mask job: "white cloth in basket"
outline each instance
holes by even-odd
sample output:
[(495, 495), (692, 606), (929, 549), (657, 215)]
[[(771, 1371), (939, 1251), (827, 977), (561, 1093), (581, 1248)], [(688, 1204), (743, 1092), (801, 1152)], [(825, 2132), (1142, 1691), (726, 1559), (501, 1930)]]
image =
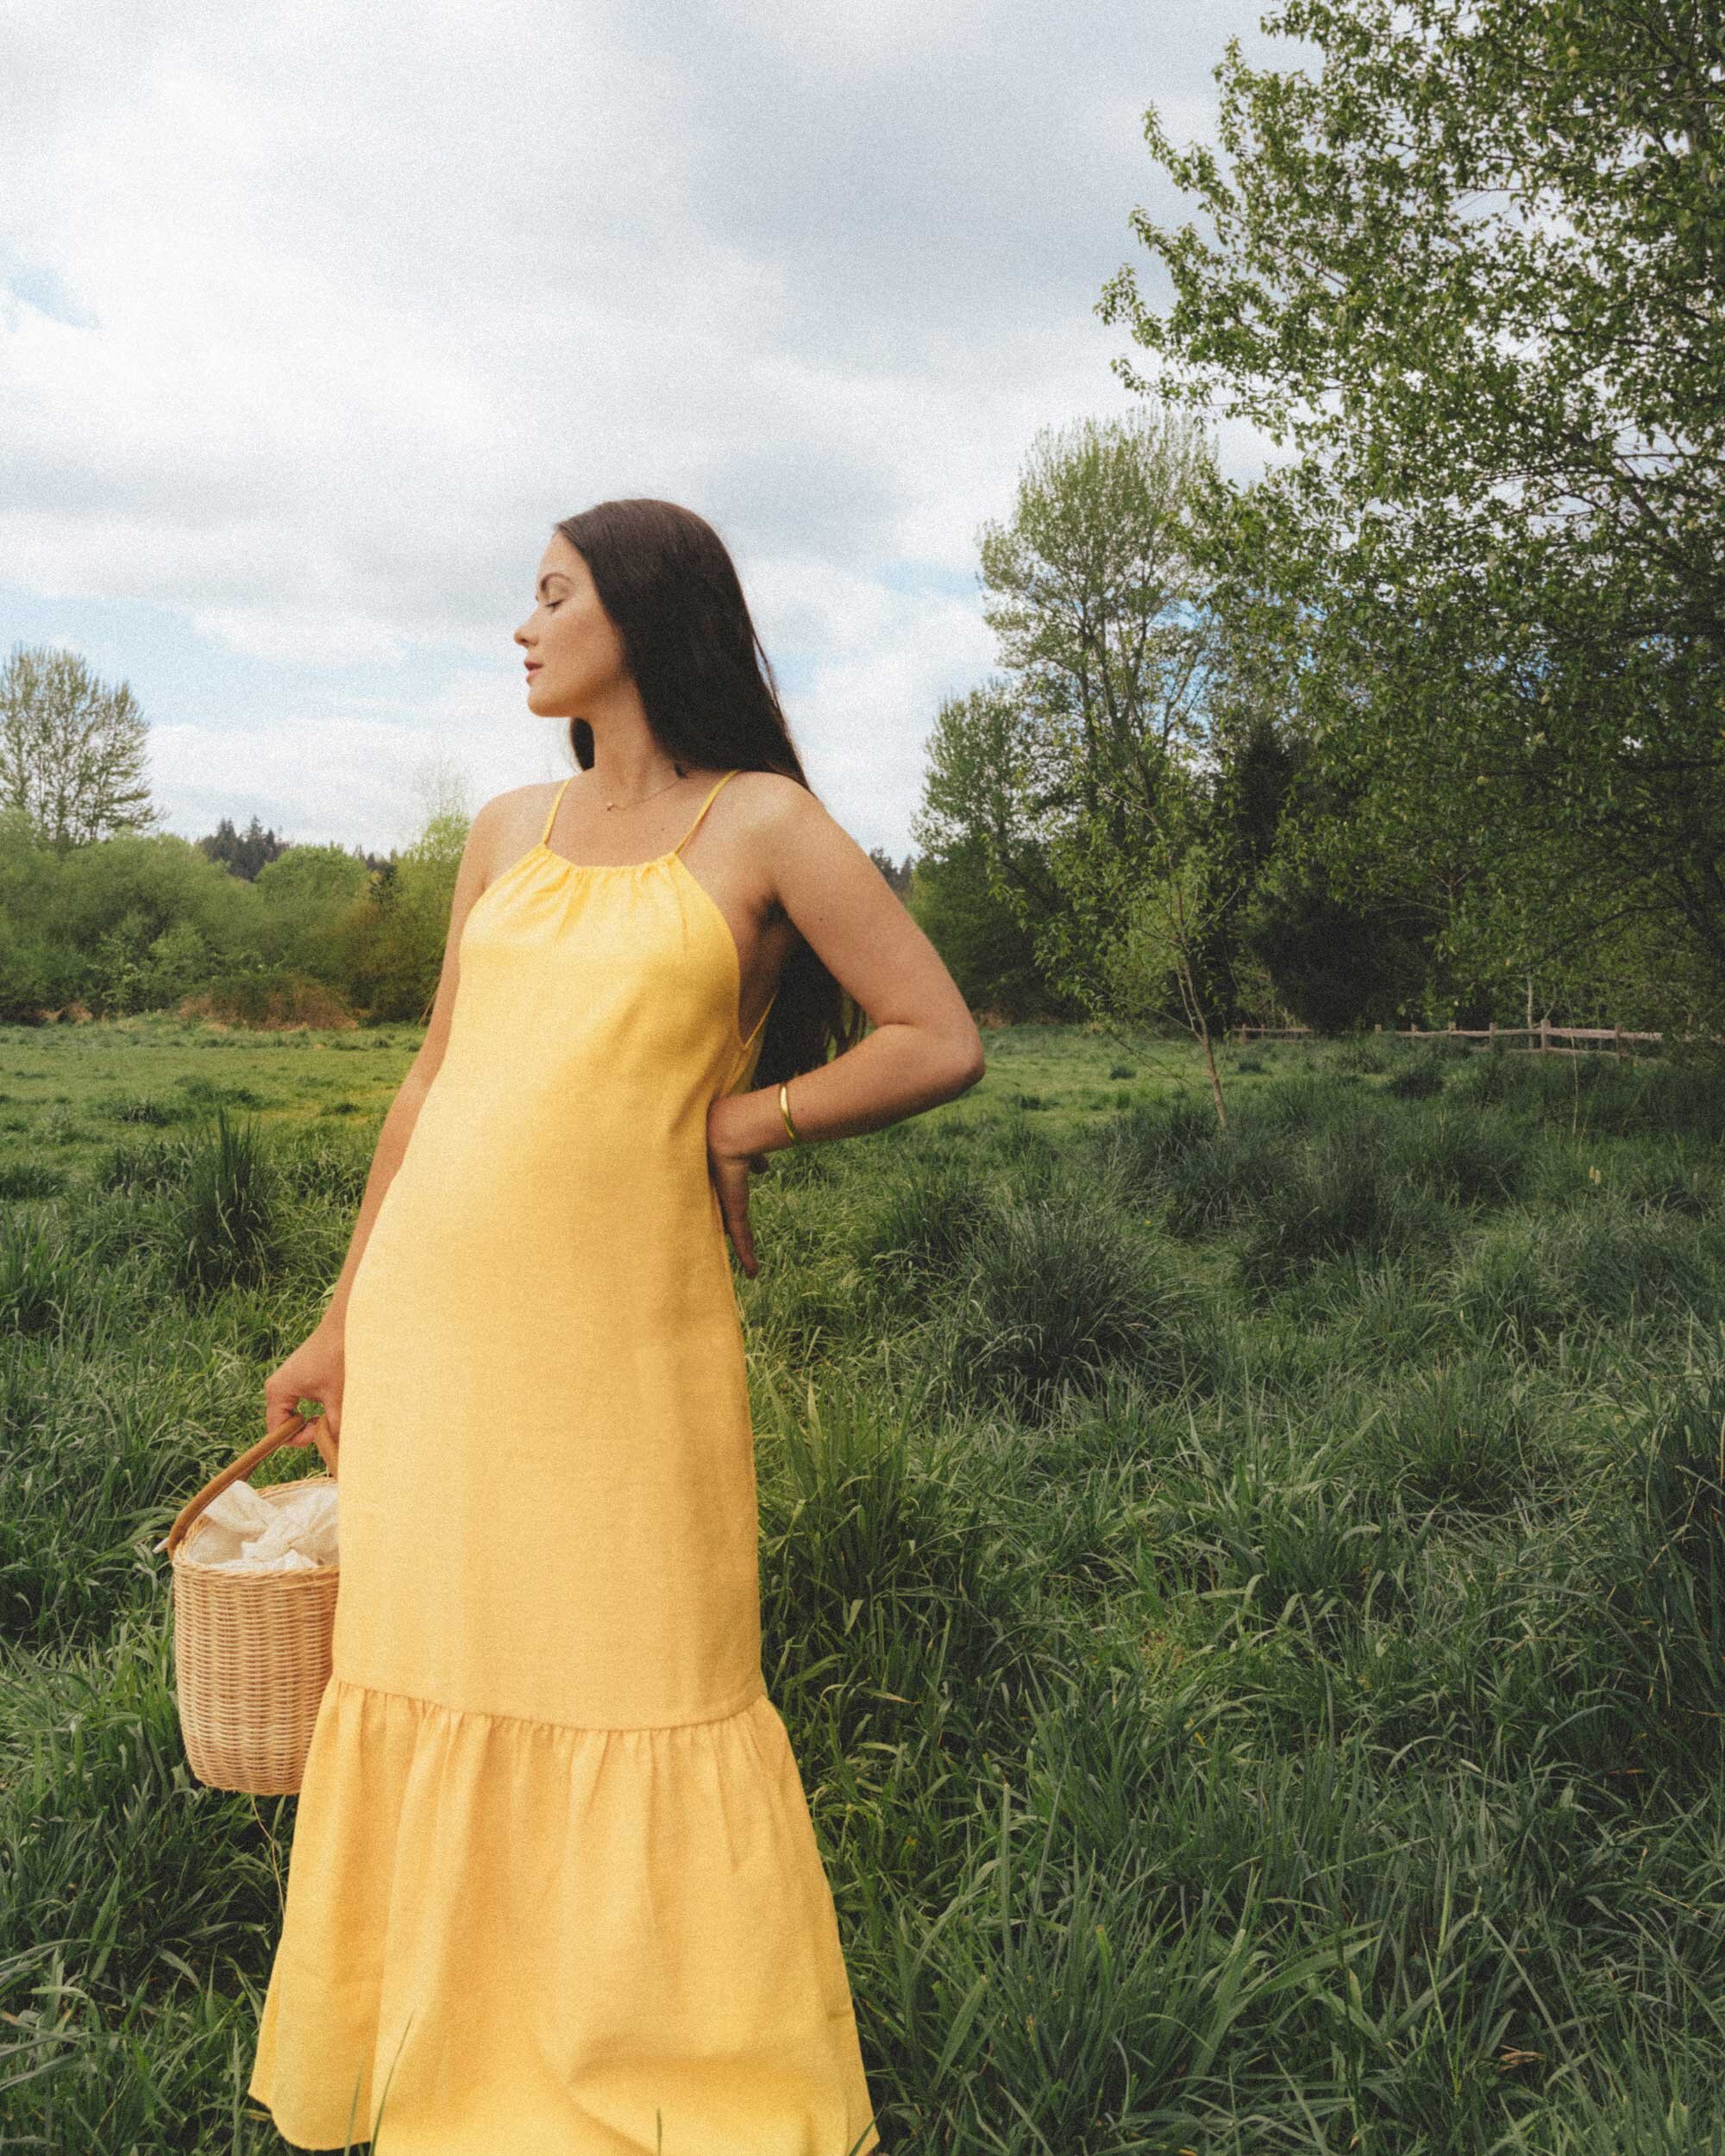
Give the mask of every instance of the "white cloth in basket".
[(268, 1499), (242, 1478), (226, 1487), (209, 1504), (189, 1531), (181, 1547), (183, 1559), (204, 1568), (263, 1572), (304, 1569), (337, 1563), (338, 1486), (318, 1480), (277, 1501)]

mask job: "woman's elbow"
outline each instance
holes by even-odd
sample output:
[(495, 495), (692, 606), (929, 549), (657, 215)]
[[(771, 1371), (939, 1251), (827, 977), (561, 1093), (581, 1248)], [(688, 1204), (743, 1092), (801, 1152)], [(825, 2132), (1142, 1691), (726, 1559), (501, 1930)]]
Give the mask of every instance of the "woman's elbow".
[(969, 1090), (982, 1080), (986, 1072), (986, 1058), (980, 1033), (972, 1023), (967, 1035), (962, 1035), (957, 1043), (950, 1081), (953, 1097)]

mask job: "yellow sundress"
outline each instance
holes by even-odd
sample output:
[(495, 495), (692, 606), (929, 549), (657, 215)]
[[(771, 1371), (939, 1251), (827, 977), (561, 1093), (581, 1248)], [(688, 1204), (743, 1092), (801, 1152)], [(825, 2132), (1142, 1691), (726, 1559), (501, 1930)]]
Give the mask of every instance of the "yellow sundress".
[(705, 1138), (712, 1099), (751, 1081), (765, 1018), (740, 1037), (740, 958), (727, 919), (681, 855), (728, 771), (670, 853), (630, 866), (578, 865), (548, 848), (561, 787), (537, 844), (485, 889), (465, 920), (448, 1045), (350, 1284), (339, 1470), (341, 1572), (331, 1658), (298, 1796), (284, 1912), (248, 2084), (290, 2143), (321, 2151), (373, 2139), (378, 2156), (866, 2156), (879, 2150), (833, 1902), (791, 1745), (762, 1679), (753, 1438), (739, 1314)]

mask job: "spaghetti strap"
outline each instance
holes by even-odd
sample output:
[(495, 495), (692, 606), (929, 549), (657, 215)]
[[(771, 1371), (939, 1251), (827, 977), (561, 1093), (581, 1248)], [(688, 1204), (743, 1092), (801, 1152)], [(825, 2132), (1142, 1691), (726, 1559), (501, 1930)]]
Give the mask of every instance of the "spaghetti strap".
[(756, 1037), (764, 1025), (776, 1000), (776, 990), (768, 999), (768, 1003), (750, 1034), (742, 1044), (745, 1050), (751, 1045)]
[(681, 854), (682, 848), (699, 825), (717, 793), (729, 779), (736, 775), (736, 768), (724, 773), (708, 792), (693, 821), (672, 850), (673, 854)]
[(541, 847), (547, 847), (550, 832), (564, 793), (574, 774), (563, 780), (557, 789), (539, 842)]

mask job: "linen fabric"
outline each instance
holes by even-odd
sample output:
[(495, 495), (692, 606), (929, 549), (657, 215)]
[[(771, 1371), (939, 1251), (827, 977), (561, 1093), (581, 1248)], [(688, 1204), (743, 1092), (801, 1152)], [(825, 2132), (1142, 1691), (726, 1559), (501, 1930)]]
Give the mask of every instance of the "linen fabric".
[(727, 771), (671, 853), (628, 867), (577, 865), (548, 849), (561, 787), (537, 845), (484, 889), (465, 919), (448, 1045), (350, 1284), (339, 1472), (341, 1570), (331, 1660), (300, 1787), (283, 1915), (248, 2087), (295, 2146), (322, 2150), (367, 2140), (389, 2156), (879, 2156), (837, 1917), (795, 1758), (762, 1674), (756, 1473), (740, 1319), (705, 1138), (710, 1101), (751, 1081), (766, 1017), (741, 1037), (739, 955), (726, 918), (682, 855)]

